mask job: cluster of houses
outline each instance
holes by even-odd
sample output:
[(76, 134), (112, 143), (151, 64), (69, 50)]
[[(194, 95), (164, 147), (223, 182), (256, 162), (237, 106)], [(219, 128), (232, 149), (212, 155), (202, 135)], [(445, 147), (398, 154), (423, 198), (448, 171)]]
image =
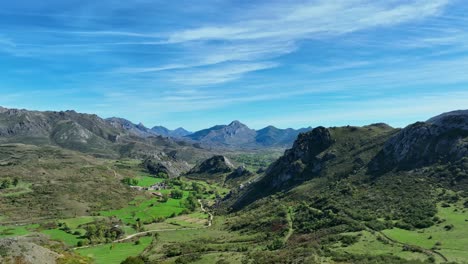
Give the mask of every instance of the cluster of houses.
[(152, 191), (168, 189), (170, 187), (164, 182), (158, 182), (148, 187), (134, 186), (129, 186), (132, 188), (141, 191)]

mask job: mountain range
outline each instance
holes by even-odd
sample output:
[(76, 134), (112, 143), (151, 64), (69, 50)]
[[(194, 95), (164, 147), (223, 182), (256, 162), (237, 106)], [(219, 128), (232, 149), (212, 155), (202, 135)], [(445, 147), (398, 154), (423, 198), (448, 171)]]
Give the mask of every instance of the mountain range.
[(259, 130), (250, 129), (248, 126), (236, 120), (227, 125), (217, 125), (210, 128), (198, 131), (186, 136), (186, 138), (209, 145), (215, 146), (241, 148), (251, 148), (274, 147), (281, 147), (283, 148), (291, 146), (298, 134), (311, 130), (311, 127), (303, 128), (297, 130), (290, 128), (284, 129), (280, 129), (273, 126), (269, 126)]
[(271, 147), (284, 148), (291, 146), (298, 134), (313, 129), (309, 127), (296, 130), (291, 128), (281, 129), (271, 126), (258, 130), (251, 129), (237, 120), (227, 125), (218, 125), (192, 133), (182, 128), (171, 130), (161, 126), (156, 126), (149, 128), (140, 123), (135, 124), (128, 120), (116, 117), (103, 119), (95, 115), (78, 113), (72, 110), (64, 111), (32, 111), (21, 109), (14, 109), (0, 108), (0, 135), (8, 139), (23, 137), (27, 140), (50, 144), (51, 143), (72, 148), (81, 148), (85, 149), (92, 145), (95, 150), (108, 147), (109, 143), (122, 142), (130, 138), (144, 140), (161, 136), (168, 139), (160, 139), (168, 142), (179, 141), (185, 141), (189, 144), (198, 143), (209, 147), (240, 148), (267, 148)]

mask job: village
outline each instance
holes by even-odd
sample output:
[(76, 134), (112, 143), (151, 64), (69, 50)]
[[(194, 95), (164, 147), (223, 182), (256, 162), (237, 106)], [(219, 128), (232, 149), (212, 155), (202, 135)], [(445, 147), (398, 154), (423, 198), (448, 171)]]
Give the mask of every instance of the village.
[[(136, 186), (131, 185), (130, 187), (133, 189), (140, 191), (158, 191), (168, 189), (170, 188), (169, 185), (164, 182), (158, 182), (148, 187)], [(152, 192), (151, 194), (158, 197), (163, 197), (163, 194), (160, 192)]]

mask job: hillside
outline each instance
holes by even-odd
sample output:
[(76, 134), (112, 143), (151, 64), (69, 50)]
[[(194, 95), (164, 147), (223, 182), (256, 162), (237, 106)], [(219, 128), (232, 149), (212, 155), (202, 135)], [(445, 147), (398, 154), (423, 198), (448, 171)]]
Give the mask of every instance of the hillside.
[[(451, 217), (442, 220), (440, 215), (446, 215), (446, 208), (453, 208), (453, 213), (462, 210), (461, 214), (467, 216), (465, 212), (468, 204), (468, 146), (467, 111), (457, 111), (434, 117), (425, 122), (418, 122), (400, 130), (381, 124), (359, 127), (320, 127), (299, 136), (291, 149), (269, 167), (262, 178), (243, 189), (232, 191), (219, 208), (220, 212), (226, 209), (231, 218), (230, 223), (231, 229), (246, 232), (261, 230), (273, 237), (283, 237), (288, 230), (284, 216), (290, 212), (292, 219), (290, 230), (294, 230), (289, 239), (277, 245), (279, 252), (260, 254), (267, 259), (280, 255), (285, 259), (309, 261), (317, 254), (337, 260), (351, 260), (368, 263), (402, 263), (411, 258), (440, 262), (445, 260), (460, 261), (468, 257), (457, 254), (458, 244), (468, 243), (450, 230), (454, 227), (443, 222), (455, 223)], [(440, 229), (445, 241), (423, 243), (413, 240), (399, 241), (399, 234), (406, 232), (410, 235)], [(366, 245), (368, 239), (375, 240), (373, 247), (379, 245), (381, 254), (373, 252), (369, 255), (350, 255), (347, 249)], [(463, 222), (456, 222), (458, 230), (465, 232), (467, 225)], [(306, 255), (298, 249), (305, 247), (312, 248)], [(282, 209), (286, 212), (277, 215), (268, 213)], [(394, 246), (403, 247), (403, 251), (395, 252)], [(262, 215), (262, 222), (251, 222), (255, 219)], [(412, 255), (404, 254), (405, 249), (416, 253)], [(270, 229), (275, 225), (279, 225), (278, 229)], [(360, 236), (367, 236), (365, 241)], [(429, 232), (426, 237), (432, 238)]]
[(20, 183), (16, 186), (0, 190), (0, 208), (2, 212), (2, 220), (11, 223), (28, 223), (46, 219), (52, 219), (82, 215), (88, 215), (105, 208), (119, 208), (125, 205), (136, 194), (120, 182), (123, 178), (139, 174), (135, 171), (124, 168), (118, 167), (116, 163), (104, 159), (100, 159), (73, 151), (65, 150), (58, 147), (46, 146), (36, 146), (20, 144), (5, 144), (0, 146), (0, 180), (12, 180), (18, 179)]

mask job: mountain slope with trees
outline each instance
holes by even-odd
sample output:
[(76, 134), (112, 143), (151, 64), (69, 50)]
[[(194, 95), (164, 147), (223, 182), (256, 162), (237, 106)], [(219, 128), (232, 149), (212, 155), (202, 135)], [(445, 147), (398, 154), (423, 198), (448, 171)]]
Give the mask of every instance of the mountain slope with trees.
[[(286, 217), (288, 210), (292, 216), (293, 235), (286, 242), (281, 240), (272, 245), (278, 251), (258, 254), (262, 258), (275, 258), (279, 255), (291, 260), (311, 261), (319, 255), (339, 261), (349, 260), (365, 263), (406, 263), (404, 255), (398, 253), (399, 257), (379, 255), (378, 257), (343, 254), (347, 246), (357, 243), (365, 244), (357, 234), (375, 233), (383, 247), (394, 244), (405, 250), (422, 253), (428, 261), (442, 262), (447, 259), (457, 260), (457, 256), (451, 248), (443, 246), (425, 247), (417, 241), (403, 243), (379, 233), (384, 229), (386, 235), (398, 232), (422, 232), (444, 226), (443, 221), (438, 215), (443, 207), (459, 208), (468, 205), (468, 157), (467, 152), (468, 129), (467, 111), (456, 111), (413, 124), (403, 129), (395, 129), (381, 123), (362, 127), (320, 127), (299, 136), (292, 148), (269, 167), (262, 178), (243, 189), (234, 191), (218, 207), (219, 212), (227, 212), (230, 217), (229, 225), (233, 231), (252, 232), (259, 230), (278, 240), (288, 231)], [(447, 238), (464, 243), (458, 236), (448, 233)], [(445, 224), (445, 230), (450, 230), (454, 226)], [(252, 221), (261, 215), (263, 219), (259, 222)], [(463, 230), (467, 227), (462, 223), (457, 226)], [(308, 252), (300, 251), (304, 248), (309, 248)], [(425, 239), (431, 239), (430, 232)]]

